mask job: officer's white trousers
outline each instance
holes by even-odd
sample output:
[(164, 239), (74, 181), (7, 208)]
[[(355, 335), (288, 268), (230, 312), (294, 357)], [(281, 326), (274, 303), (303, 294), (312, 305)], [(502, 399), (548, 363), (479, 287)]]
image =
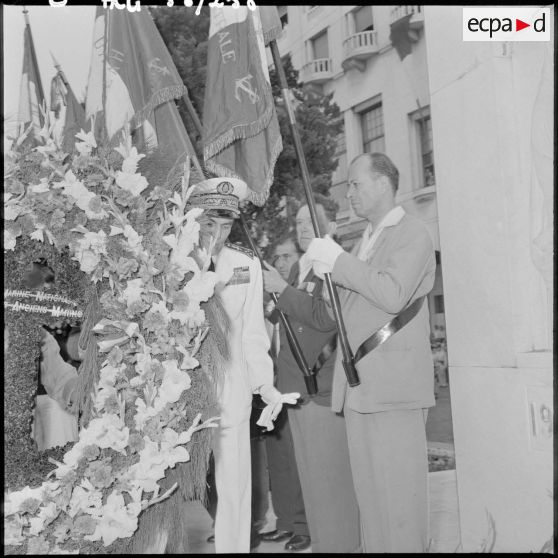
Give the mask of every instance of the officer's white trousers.
[(251, 499), (251, 462), (249, 428), (249, 419), (237, 426), (220, 427), (216, 429), (213, 446), (215, 465), (215, 480), (217, 495), (217, 505), (215, 521), (215, 547), (216, 553), (250, 553)]

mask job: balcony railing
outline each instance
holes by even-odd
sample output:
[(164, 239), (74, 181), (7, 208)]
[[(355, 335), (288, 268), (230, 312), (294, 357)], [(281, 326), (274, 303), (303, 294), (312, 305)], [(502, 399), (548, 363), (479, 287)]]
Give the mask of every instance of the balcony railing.
[[(422, 20), (422, 5), (399, 5), (394, 8), (391, 13), (391, 23), (393, 23), (404, 17), (408, 15), (412, 15), (416, 16), (417, 20)], [(416, 18), (414, 17), (410, 20), (412, 21)]]
[(320, 84), (325, 82), (332, 78), (332, 63), (330, 58), (319, 58), (311, 61), (303, 66), (302, 71), (302, 81), (306, 83), (313, 83)]
[(374, 55), (378, 52), (378, 48), (376, 35), (376, 31), (365, 31), (350, 35), (343, 43), (343, 51), (344, 53), (342, 66), (346, 70), (352, 67), (358, 67), (362, 72), (364, 69), (364, 61)]

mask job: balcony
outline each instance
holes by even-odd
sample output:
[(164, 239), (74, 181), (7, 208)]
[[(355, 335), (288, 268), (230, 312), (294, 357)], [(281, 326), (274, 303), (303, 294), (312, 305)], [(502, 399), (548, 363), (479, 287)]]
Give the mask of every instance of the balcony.
[(304, 83), (313, 84), (321, 84), (331, 79), (333, 75), (332, 68), (332, 61), (328, 58), (319, 58), (321, 59), (316, 59), (304, 65), (302, 69), (302, 74), (301, 78)]
[(391, 23), (394, 23), (406, 16), (411, 14), (412, 16), (409, 22), (410, 28), (416, 31), (423, 28), (424, 24), (423, 7), (422, 5), (399, 5), (394, 8), (391, 13)]
[(343, 43), (343, 59), (342, 66), (345, 71), (354, 68), (364, 71), (367, 59), (375, 55), (378, 51), (378, 46), (377, 42), (376, 31), (365, 31), (350, 35)]

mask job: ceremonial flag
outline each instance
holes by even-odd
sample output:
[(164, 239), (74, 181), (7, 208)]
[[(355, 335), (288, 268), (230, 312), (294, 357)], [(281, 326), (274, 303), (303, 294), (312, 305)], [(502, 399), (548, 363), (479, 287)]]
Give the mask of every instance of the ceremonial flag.
[(44, 93), (42, 87), (38, 65), (32, 36), (28, 13), (24, 11), (25, 21), (26, 23), (24, 33), (24, 51), (18, 116), (19, 130), (20, 135), (30, 124), (32, 127), (30, 134), (25, 141), (28, 142), (30, 137), (33, 143), (38, 143), (40, 139), (39, 133), (44, 124), (44, 116), (41, 111), (41, 107), (46, 108)]
[(260, 6), (259, 10), (263, 31), (264, 44), (267, 46), (272, 40), (276, 40), (282, 31), (282, 26), (276, 6)]
[(51, 83), (51, 103), (50, 107), (59, 125), (55, 128), (63, 150), (69, 154), (73, 151), (75, 143), (75, 135), (86, 128), (85, 121), (85, 110), (74, 95), (73, 91), (60, 67), (55, 60), (55, 66), (58, 71)]
[(133, 140), (143, 142), (142, 148), (151, 150), (157, 148), (164, 149), (167, 159), (174, 157), (177, 165), (182, 163), (187, 155), (193, 157), (194, 151), (173, 99), (186, 95), (187, 91), (167, 49), (147, 9), (131, 13), (124, 10), (107, 10), (98, 6), (95, 20), (93, 46), (86, 100), (86, 119), (95, 118), (95, 134), (97, 138), (106, 135), (111, 142), (119, 142), (117, 134), (126, 127), (132, 134)]
[(410, 27), (410, 20), (414, 14), (412, 13), (406, 15), (390, 25), (390, 36), (389, 38), (392, 45), (396, 50), (401, 60), (403, 60), (412, 50), (412, 43), (417, 41), (412, 39), (412, 35), (414, 32)]
[[(282, 149), (282, 142), (269, 79), (262, 24), (258, 10), (253, 11), (242, 5), (237, 10), (230, 7), (211, 7), (207, 70), (203, 117), (204, 132), (203, 136), (204, 158), (207, 169), (222, 176), (230, 176), (243, 179), (250, 188), (250, 200), (257, 205), (264, 205), (272, 181), (275, 163)], [(270, 32), (268, 38), (274, 35)]]

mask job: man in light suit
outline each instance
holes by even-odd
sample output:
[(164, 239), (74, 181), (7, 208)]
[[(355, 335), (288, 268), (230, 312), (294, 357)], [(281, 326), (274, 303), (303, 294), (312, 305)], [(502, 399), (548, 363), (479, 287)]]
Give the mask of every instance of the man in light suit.
[(188, 201), (188, 208), (195, 207), (205, 209), (198, 219), (200, 226), (200, 244), (211, 256), (210, 270), (214, 270), (224, 284), (220, 292), (224, 309), (230, 320), (228, 335), (230, 358), (218, 384), (217, 397), (220, 408), (220, 421), (213, 438), (213, 452), (215, 463), (215, 485), (217, 496), (215, 523), (215, 549), (217, 553), (248, 553), (250, 549), (251, 503), (251, 463), (249, 425), (253, 394), (259, 394), (267, 405), (258, 423), (268, 429), (274, 428), (272, 422), (281, 410), (283, 403), (296, 403), (297, 394), (282, 394), (273, 386), (273, 364), (268, 352), (270, 343), (264, 323), (262, 275), (261, 266), (251, 250), (226, 242), (231, 230), (234, 218), (239, 216), (239, 201), (246, 197), (247, 187), (244, 181), (232, 178), (211, 178), (196, 185)]
[[(405, 325), (358, 362), (360, 386), (348, 387), (339, 354), (336, 362), (332, 398), (332, 409), (337, 412), (344, 409), (353, 478), (360, 509), (365, 552), (426, 552), (428, 539), (427, 473), (428, 465), (425, 426), (427, 408), (435, 405), (433, 363), (430, 349), (428, 305), (424, 302), (416, 315)], [(317, 273), (331, 272), (333, 281), (338, 285), (342, 311), (350, 344), (355, 354), (363, 341), (432, 289), (435, 275), (435, 253), (428, 231), (420, 220), (406, 213), (395, 201), (399, 177), (398, 169), (385, 154), (367, 153), (353, 159), (348, 172), (349, 189), (347, 196), (356, 214), (369, 220), (362, 238), (350, 255), (330, 238), (314, 239), (307, 252)]]
[[(358, 507), (352, 480), (346, 431), (343, 416), (331, 412), (331, 394), (335, 348), (330, 344), (335, 336), (336, 329), (335, 322), (329, 315), (325, 299), (323, 281), (313, 273), (310, 260), (304, 254), (293, 267), (287, 282), (270, 265), (264, 272), (264, 287), (266, 291), (279, 293), (277, 308), (287, 315), (310, 368), (323, 356), (323, 365), (317, 375), (318, 393), (313, 397), (308, 396), (302, 374), (297, 365), (282, 326), (280, 348), (277, 363), (277, 385), (279, 390), (295, 390), (303, 394), (299, 405), (287, 408), (311, 541), (312, 553), (351, 553), (360, 551), (360, 531)], [(299, 247), (305, 252), (314, 236), (308, 206), (303, 205), (296, 215), (296, 228)], [(316, 207), (321, 230), (334, 234), (336, 204), (330, 199), (318, 195)]]

